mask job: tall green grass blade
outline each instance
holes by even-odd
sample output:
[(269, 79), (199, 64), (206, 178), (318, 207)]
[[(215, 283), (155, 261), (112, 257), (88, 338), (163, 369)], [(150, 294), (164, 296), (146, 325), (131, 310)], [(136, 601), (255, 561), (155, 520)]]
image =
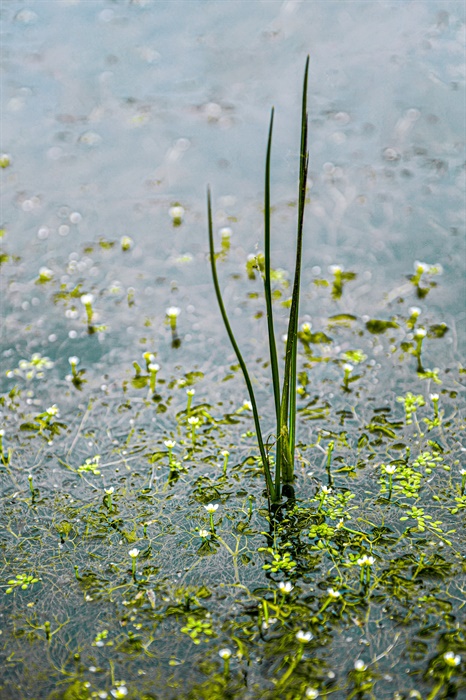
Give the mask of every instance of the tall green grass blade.
[[(298, 244), (301, 254), (302, 238), (306, 197), (306, 190), (309, 158), (308, 145), (307, 91), (309, 66), (309, 55), (306, 61), (303, 85), (301, 127), (300, 168), (299, 191), (298, 232)], [(290, 383), (292, 388), (290, 395), (290, 413), (289, 432), (290, 450), (294, 456), (296, 425), (296, 395), (297, 373), (297, 346), (298, 340), (297, 336), (298, 328), (300, 280), (298, 278), (296, 305), (296, 314), (294, 318), (294, 325), (292, 336), (294, 344), (293, 350), (291, 376)], [(298, 263), (296, 267), (298, 276), (300, 279), (300, 263), (298, 273)]]
[[(271, 286), (271, 268), (270, 251), (271, 233), (270, 170), (274, 112), (273, 107), (271, 113), (266, 157), (265, 180), (264, 225), (264, 237), (265, 247), (264, 256), (265, 260), (264, 279), (264, 289), (266, 305), (269, 346), (275, 407), (277, 432), (279, 434), (280, 422), (280, 383), (277, 352), (274, 329)], [(275, 474), (275, 486), (276, 492), (280, 493), (281, 471), (281, 455), (282, 451), (280, 446), (281, 438), (277, 435)]]
[(264, 283), (270, 353), (272, 376), (277, 426), (279, 425), (280, 413), (280, 385), (278, 363), (273, 320), (271, 285), (270, 268), (270, 241), (271, 237), (270, 233), (271, 229), (270, 180), (270, 168), (274, 112), (272, 107), (270, 122), (266, 159), (265, 180), (264, 224), (265, 251), (264, 255), (265, 259), (265, 266)]
[(298, 217), (295, 271), (285, 356), (285, 367), (280, 419), (281, 423), (281, 434), (286, 435), (287, 447), (282, 443), (282, 483), (292, 483), (294, 476), (294, 461), (296, 422), (296, 402), (298, 325), (303, 229), (309, 154), (307, 146), (307, 90), (309, 63), (309, 55), (306, 62), (303, 85), (301, 131), (300, 160), (298, 199)]
[[(303, 83), (302, 108), (301, 119), (301, 133), (300, 156), (300, 179), (299, 184), (301, 193), (302, 189), (302, 185), (307, 183), (303, 181), (304, 171), (307, 167), (308, 163), (307, 134), (307, 122), (308, 118), (307, 111), (307, 97), (308, 83), (309, 63), (310, 59), (308, 54), (306, 61)], [(303, 201), (303, 211), (304, 209), (304, 199)]]
[(270, 499), (273, 503), (278, 501), (280, 496), (280, 491), (277, 492), (276, 487), (272, 479), (271, 473), (262, 435), (256, 401), (248, 371), (245, 363), (236, 341), (227, 316), (222, 297), (218, 280), (214, 247), (210, 188), (208, 186), (207, 193), (208, 226), (209, 240), (209, 245), (211, 268), (214, 286), (217, 300), (225, 327), (243, 373), (244, 378), (247, 386), (252, 408), (259, 449), (263, 465), (267, 489)]

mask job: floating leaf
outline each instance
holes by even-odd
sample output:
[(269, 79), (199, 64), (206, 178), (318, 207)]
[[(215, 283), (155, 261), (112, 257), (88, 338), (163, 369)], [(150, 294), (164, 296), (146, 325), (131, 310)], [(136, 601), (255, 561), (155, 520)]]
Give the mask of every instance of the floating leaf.
[(384, 333), (387, 329), (394, 328), (399, 328), (399, 324), (394, 321), (387, 321), (383, 320), (371, 319), (366, 323), (366, 327), (369, 332), (373, 334), (380, 334)]
[(352, 323), (357, 320), (357, 317), (351, 314), (338, 314), (332, 316), (328, 318), (328, 325), (330, 329), (333, 326), (351, 327)]
[(435, 324), (430, 326), (428, 330), (428, 336), (432, 338), (432, 337), (441, 338), (447, 333), (449, 329), (447, 325), (444, 323), (440, 323), (442, 324)]

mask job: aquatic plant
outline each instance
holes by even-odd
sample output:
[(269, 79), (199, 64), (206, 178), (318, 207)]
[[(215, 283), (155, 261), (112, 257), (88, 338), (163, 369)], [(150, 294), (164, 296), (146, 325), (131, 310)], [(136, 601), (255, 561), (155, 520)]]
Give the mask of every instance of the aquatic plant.
[(264, 440), (255, 396), (248, 370), (233, 333), (225, 308), (218, 280), (214, 247), (211, 197), (210, 186), (207, 191), (207, 208), (210, 258), (213, 281), (216, 295), (223, 321), (243, 374), (248, 389), (269, 501), (273, 504), (279, 503), (282, 493), (286, 496), (293, 496), (294, 462), (296, 431), (297, 354), (298, 338), (298, 325), (303, 229), (309, 155), (307, 144), (308, 121), (307, 108), (307, 90), (309, 63), (309, 55), (306, 61), (304, 74), (302, 100), (300, 158), (298, 190), (298, 215), (294, 280), (286, 341), (284, 374), (281, 388), (274, 328), (272, 304), (270, 247), (271, 236), (270, 169), (274, 112), (272, 107), (269, 128), (265, 172), (264, 233), (265, 248), (263, 270), (264, 291), (267, 313), (267, 324), (275, 410), (276, 427), (275, 438), (276, 442), (275, 469), (273, 476), (267, 445)]
[(87, 293), (82, 295), (80, 299), (82, 304), (85, 308), (87, 320), (88, 327), (91, 327), (94, 314), (92, 306), (94, 299), (94, 295), (90, 293)]

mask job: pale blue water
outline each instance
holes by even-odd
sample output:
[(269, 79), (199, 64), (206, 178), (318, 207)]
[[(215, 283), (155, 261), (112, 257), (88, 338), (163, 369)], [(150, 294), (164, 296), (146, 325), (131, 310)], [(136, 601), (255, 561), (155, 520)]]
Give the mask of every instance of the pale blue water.
[[(309, 231), (322, 245), (356, 247), (384, 263), (394, 258), (398, 266), (405, 256), (443, 256), (442, 263), (453, 266), (463, 220), (464, 94), (464, 2), (333, 2), (229, 1), (112, 2), (43, 0), (35, 2), (3, 2), (3, 149), (12, 155), (13, 167), (6, 172), (3, 216), (18, 243), (36, 243), (38, 227), (51, 227), (50, 237), (37, 248), (38, 256), (67, 249), (71, 242), (57, 236), (60, 206), (80, 211), (84, 219), (71, 237), (75, 243), (100, 231), (114, 234), (135, 230), (144, 247), (163, 242), (156, 216), (172, 200), (182, 200), (191, 210), (187, 225), (203, 220), (205, 182), (213, 184), (215, 196), (235, 196), (234, 214), (261, 195), (265, 139), (270, 106), (275, 104), (274, 200), (294, 198), (300, 88), (305, 54), (311, 56), (309, 108), (314, 213), (309, 214)], [(339, 169), (334, 186), (325, 178), (323, 164), (331, 162)], [(22, 211), (21, 199), (37, 196), (41, 202), (31, 211)], [(383, 155), (386, 148), (393, 149), (395, 161), (387, 161)]]
[[(302, 318), (322, 328), (328, 314), (338, 311), (388, 318), (394, 299), (402, 297), (452, 328), (444, 342), (455, 353), (463, 342), (465, 313), (464, 180), (464, 12), (463, 2), (177, 2), (38, 1), (2, 3), (2, 150), (11, 156), (11, 166), (3, 170), (2, 214), (5, 252), (22, 256), (19, 264), (4, 267), (2, 349), (7, 352), (6, 370), (35, 350), (61, 362), (65, 373), (69, 354), (102, 361), (102, 372), (115, 370), (115, 377), (150, 345), (166, 363), (189, 367), (195, 362), (207, 370), (232, 357), (215, 305), (207, 260), (205, 188), (212, 185), (216, 229), (229, 225), (234, 229), (229, 262), (220, 271), (229, 309), (236, 312), (235, 331), (248, 339), (247, 355), (265, 352), (255, 324), (251, 326), (242, 285), (229, 283), (229, 274), (243, 274), (246, 256), (262, 248), (263, 167), (270, 107), (276, 108), (272, 179), (274, 265), (291, 270), (294, 244), (296, 191), (302, 71), (309, 52), (310, 198), (305, 228)], [(97, 295), (96, 310), (109, 329), (100, 339), (89, 338), (82, 324), (82, 306), (75, 320), (65, 316), (65, 304), (50, 304), (61, 282), (70, 290), (77, 284)], [(335, 262), (357, 272), (358, 278), (335, 308), (323, 308), (313, 292), (312, 280)], [(421, 303), (405, 283), (416, 259), (443, 266), (438, 288)], [(174, 354), (164, 322), (167, 306), (180, 306), (179, 330), (183, 346)], [(186, 209), (182, 226), (173, 229), (168, 208), (178, 201)], [(53, 282), (41, 287), (34, 283), (41, 265), (53, 270)], [(135, 244), (126, 256), (119, 249), (119, 237), (129, 234)], [(101, 238), (118, 242), (115, 248), (104, 253), (96, 244)], [(136, 304), (129, 308), (125, 299), (133, 287)], [(139, 348), (140, 336), (148, 337), (147, 345)]]
[[(6, 252), (23, 256), (21, 268), (14, 273), (17, 286), (15, 328), (41, 319), (19, 306), (39, 294), (32, 281), (44, 264), (64, 283), (83, 281), (87, 290), (119, 280), (124, 294), (129, 286), (137, 288), (138, 304), (131, 312), (132, 321), (154, 311), (160, 324), (168, 305), (194, 306), (196, 346), (178, 357), (183, 362), (194, 355), (202, 362), (202, 346), (215, 318), (206, 254), (205, 183), (212, 184), (217, 227), (234, 222), (233, 271), (242, 271), (245, 256), (261, 246), (264, 154), (270, 106), (276, 108), (272, 198), (277, 207), (273, 225), (276, 265), (291, 268), (294, 213), (286, 204), (296, 198), (297, 158), (302, 73), (306, 55), (310, 55), (309, 105), (311, 202), (306, 219), (304, 286), (309, 284), (311, 266), (325, 268), (335, 262), (358, 271), (360, 284), (352, 306), (365, 302), (357, 311), (371, 315), (384, 311), (384, 294), (393, 295), (419, 259), (444, 266), (441, 288), (429, 299), (450, 326), (464, 325), (464, 41), (464, 2), (252, 2), (152, 1), (126, 2), (40, 0), (36, 2), (2, 2), (3, 79), (2, 150), (11, 156), (11, 166), (3, 171), (3, 216)], [(136, 244), (129, 258), (114, 257), (112, 267), (93, 262), (91, 254), (73, 275), (63, 275), (70, 253), (80, 256), (84, 244), (103, 238), (117, 240), (128, 233)], [(112, 323), (113, 347), (126, 346), (128, 317)], [(176, 201), (186, 208), (183, 227), (173, 230), (167, 210)], [(63, 328), (61, 354), (75, 353)], [(12, 333), (3, 332), (3, 349), (10, 349)], [(11, 297), (4, 295), (5, 312), (11, 320)], [(317, 311), (309, 304), (302, 312), (314, 317)], [(72, 212), (80, 214), (78, 223), (69, 222)], [(169, 292), (169, 281), (176, 282), (177, 293)], [(59, 321), (40, 317), (50, 327)], [(187, 253), (189, 262), (175, 262)], [(217, 340), (226, 341), (220, 327)]]

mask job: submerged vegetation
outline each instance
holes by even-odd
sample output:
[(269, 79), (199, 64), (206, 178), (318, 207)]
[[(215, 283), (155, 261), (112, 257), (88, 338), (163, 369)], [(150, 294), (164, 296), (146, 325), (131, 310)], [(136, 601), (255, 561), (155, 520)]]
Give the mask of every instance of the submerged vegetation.
[[(0, 432), (2, 591), (0, 697), (10, 699), (85, 700), (103, 698), (198, 700), (304, 700), (309, 697), (342, 700), (459, 700), (466, 691), (464, 634), (466, 477), (461, 439), (464, 371), (441, 310), (431, 300), (442, 285), (434, 283), (442, 267), (417, 261), (385, 296), (369, 291), (359, 272), (337, 265), (302, 273), (304, 320), (299, 324), (301, 253), (307, 177), (307, 64), (303, 92), (298, 198), (286, 211), (298, 211), (297, 253), (291, 297), (287, 299), (288, 271), (271, 269), (270, 171), (273, 111), (267, 146), (264, 213), (265, 251), (235, 264), (230, 230), (221, 229), (222, 251), (215, 254), (211, 194), (208, 198), (210, 260), (218, 301), (239, 364), (225, 362), (225, 348), (205, 335), (179, 360), (195, 324), (209, 323), (178, 303), (176, 283), (162, 279), (159, 308), (144, 306), (143, 278), (153, 280), (152, 266), (137, 258), (138, 239), (98, 240), (29, 279), (20, 262), (8, 255), (8, 230), (5, 235), (4, 268), (8, 303), (19, 341), (5, 351)], [(227, 318), (217, 277), (218, 263), (243, 284), (240, 300), (246, 331), (260, 339), (248, 347), (249, 371)], [(266, 300), (269, 360), (263, 360), (262, 325), (255, 274), (262, 273)], [(179, 234), (190, 211), (174, 201), (166, 217)], [(284, 376), (279, 377), (278, 327), (286, 331)], [(37, 306), (47, 308), (47, 323), (34, 325)], [(33, 289), (37, 303), (24, 307), (23, 291)], [(105, 274), (102, 282), (90, 273), (96, 260)], [(117, 282), (129, 259), (128, 285)], [(243, 371), (250, 396), (245, 400), (239, 370)], [(118, 330), (137, 327), (138, 340)], [(276, 452), (263, 436), (269, 425)], [(273, 401), (266, 398), (271, 368)], [(185, 257), (175, 265), (188, 270)], [(265, 407), (259, 416), (259, 391)]]

